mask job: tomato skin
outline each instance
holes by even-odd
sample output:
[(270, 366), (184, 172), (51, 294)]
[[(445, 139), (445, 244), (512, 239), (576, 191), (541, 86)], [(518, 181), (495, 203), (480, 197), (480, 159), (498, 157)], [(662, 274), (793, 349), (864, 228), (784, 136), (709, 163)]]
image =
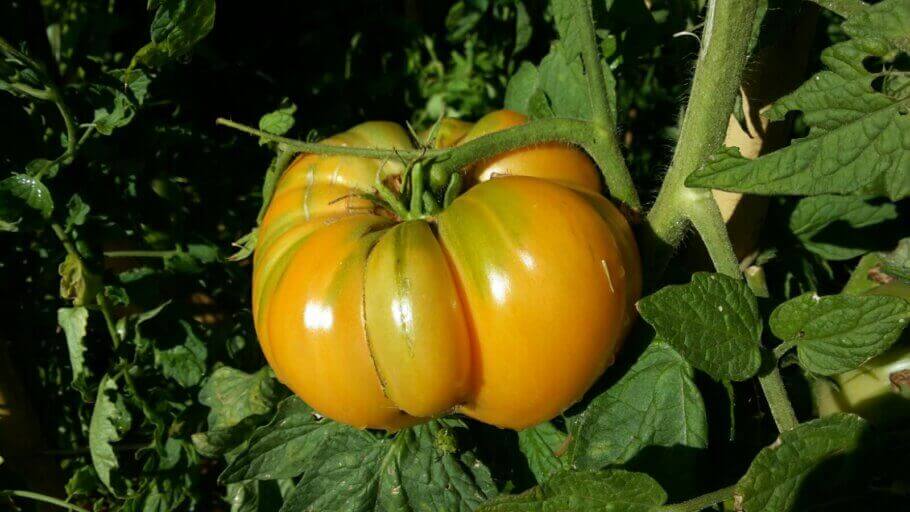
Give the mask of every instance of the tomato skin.
[(515, 176), (488, 181), (468, 191), (438, 217), (440, 239), (451, 258), (454, 272), (459, 279), (465, 307), (471, 315), (474, 338), (474, 396), (460, 411), (481, 421), (502, 427), (522, 429), (552, 418), (577, 401), (611, 363), (631, 314), (627, 294), (635, 286), (633, 269), (626, 269), (614, 231), (579, 192), (541, 179)]
[[(499, 155), (474, 166), (467, 178), (475, 183), (485, 181), (497, 176), (519, 175), (536, 177), (570, 184), (597, 193), (601, 192), (601, 182), (600, 173), (590, 158), (581, 150), (562, 143), (547, 143), (528, 148), (524, 148)], [(459, 144), (464, 144), (484, 135), (524, 124), (528, 121), (527, 117), (519, 113), (507, 110), (500, 110), (488, 114), (477, 121), (469, 132), (460, 140)]]
[[(279, 181), (260, 229), (254, 261), (253, 314), (262, 350), (279, 379), (322, 415), (356, 427), (397, 430), (455, 410), (496, 426), (521, 429), (552, 418), (577, 401), (611, 363), (630, 325), (641, 288), (640, 260), (630, 227), (616, 208), (600, 195), (597, 170), (578, 149), (560, 145), (527, 149), (534, 159), (512, 151), (510, 176), (484, 171), (491, 162), (478, 166), (475, 185), (434, 218), (435, 228), (425, 220), (399, 221), (353, 193), (371, 192), (375, 178), (400, 173), (402, 167), (369, 159), (340, 156), (303, 155), (294, 162)], [(409, 148), (408, 136), (398, 124), (365, 123), (325, 141), (330, 144)], [(491, 119), (515, 120), (513, 113), (496, 114)]]

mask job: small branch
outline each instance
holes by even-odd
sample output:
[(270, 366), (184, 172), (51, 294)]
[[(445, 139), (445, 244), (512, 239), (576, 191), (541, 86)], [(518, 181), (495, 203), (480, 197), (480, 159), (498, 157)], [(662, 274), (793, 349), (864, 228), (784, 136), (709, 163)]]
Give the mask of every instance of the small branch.
[(319, 143), (309, 143), (272, 134), (223, 118), (217, 118), (216, 124), (234, 129), (252, 135), (258, 136), (265, 140), (276, 143), (285, 148), (300, 153), (309, 153), (331, 155), (346, 155), (366, 158), (389, 159), (396, 159), (400, 156), (406, 158), (418, 158), (422, 151), (414, 150), (397, 150), (336, 146)]
[(790, 340), (782, 343), (773, 349), (773, 353), (776, 360), (780, 360), (783, 356), (797, 345), (797, 341)]
[(179, 252), (175, 250), (158, 251), (156, 250), (136, 250), (134, 251), (107, 251), (103, 253), (104, 256), (110, 258), (167, 258)]
[(641, 204), (616, 136), (616, 126), (614, 116), (608, 102), (607, 87), (600, 58), (590, 0), (575, 0), (583, 26), (581, 33), (583, 39), (582, 55), (588, 86), (588, 93), (593, 113), (593, 122), (596, 128), (594, 142), (585, 148), (600, 168), (611, 195), (636, 211), (641, 210)]
[(276, 184), (295, 156), (295, 152), (284, 150), (279, 148), (266, 173), (262, 193), (262, 203), (257, 218), (257, 225), (261, 224), (273, 196)]
[(488, 134), (456, 147), (424, 150), (366, 148), (338, 146), (319, 143), (310, 143), (274, 135), (227, 119), (218, 118), (216, 124), (226, 126), (300, 152), (319, 154), (345, 155), (365, 158), (413, 160), (423, 158), (435, 161), (442, 171), (449, 173), (459, 171), (472, 164), (499, 154), (523, 147), (549, 142), (560, 142), (579, 145), (586, 150), (597, 141), (594, 132), (589, 122), (570, 119), (544, 119)]
[(499, 154), (521, 148), (549, 142), (559, 142), (578, 145), (590, 153), (590, 148), (597, 143), (595, 131), (589, 122), (571, 119), (552, 118), (537, 120), (504, 130), (488, 134), (461, 145), (443, 150), (431, 150), (427, 152), (446, 173), (456, 172), (472, 164)]
[(105, 320), (106, 327), (108, 331), (115, 352), (119, 347), (122, 341), (119, 333), (117, 330), (116, 325), (109, 301), (108, 301), (103, 291), (97, 295), (98, 306)]
[(703, 198), (695, 204), (695, 207), (691, 208), (689, 216), (694, 227), (704, 242), (715, 268), (719, 272), (735, 278), (740, 278), (740, 267), (729, 236), (726, 225), (714, 197), (709, 193), (705, 193)]
[(6, 496), (23, 498), (54, 505), (64, 509), (76, 512), (88, 512), (86, 509), (59, 499), (33, 492), (24, 490), (6, 490), (4, 491), (0, 491), (0, 496)]
[(840, 16), (848, 19), (868, 7), (869, 5), (860, 0), (809, 0), (822, 7), (831, 11)]
[(771, 370), (763, 375), (759, 376), (759, 381), (775, 422), (779, 431), (782, 432), (793, 429), (799, 424), (791, 403), (789, 399), (781, 376), (775, 360)]
[(611, 133), (615, 131), (615, 121), (608, 104), (607, 88), (597, 44), (595, 28), (590, 0), (576, 0), (576, 7), (578, 11), (578, 17), (582, 23), (581, 35), (582, 39), (582, 55), (588, 87), (588, 93), (593, 112), (593, 121), (595, 125)]
[(647, 216), (648, 228), (643, 239), (643, 251), (647, 266), (657, 275), (664, 267), (675, 249), (682, 242), (693, 210), (700, 204), (707, 205), (703, 198), (709, 192), (689, 190), (685, 185), (686, 178), (705, 161), (722, 143), (740, 84), (756, 9), (756, 0), (710, 0), (702, 40), (702, 47), (697, 63), (690, 97), (681, 126), (680, 135), (672, 162), (653, 207)]
[(734, 485), (677, 504), (667, 505), (658, 508), (662, 512), (698, 512), (706, 508), (730, 499), (734, 496), (735, 486)]

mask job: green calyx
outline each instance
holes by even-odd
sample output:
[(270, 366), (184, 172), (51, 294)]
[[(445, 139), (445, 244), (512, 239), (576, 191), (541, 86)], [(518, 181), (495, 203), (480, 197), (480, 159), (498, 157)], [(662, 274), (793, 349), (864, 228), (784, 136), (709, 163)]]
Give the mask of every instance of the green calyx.
[(381, 206), (386, 208), (401, 220), (430, 219), (448, 207), (463, 190), (463, 178), (460, 172), (446, 170), (428, 161), (415, 160), (408, 165), (401, 177), (400, 192), (396, 192), (378, 177), (374, 185), (377, 191), (376, 198)]

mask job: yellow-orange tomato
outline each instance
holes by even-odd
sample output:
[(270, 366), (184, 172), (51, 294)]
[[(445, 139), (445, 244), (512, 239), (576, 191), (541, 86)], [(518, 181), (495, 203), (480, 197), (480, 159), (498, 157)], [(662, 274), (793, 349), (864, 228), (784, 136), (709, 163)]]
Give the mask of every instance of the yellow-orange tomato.
[[(596, 192), (600, 191), (600, 173), (589, 157), (582, 151), (560, 143), (547, 143), (535, 147), (531, 150), (521, 149), (499, 155), (471, 169), (470, 177), (475, 182), (484, 181), (496, 176), (520, 175), (537, 177), (572, 184), (582, 188)], [(526, 116), (512, 111), (500, 110), (486, 115), (479, 120), (464, 137), (460, 139), (459, 144), (463, 144), (477, 138), (490, 133), (521, 125), (527, 122)]]
[[(396, 430), (455, 410), (496, 426), (520, 429), (550, 419), (578, 400), (613, 360), (619, 344), (631, 323), (634, 303), (640, 292), (641, 269), (634, 240), (627, 222), (611, 203), (597, 194), (597, 170), (578, 149), (550, 144), (507, 154), (472, 170), (478, 182), (433, 219), (400, 221), (356, 194), (372, 192), (375, 179), (400, 174), (401, 165), (354, 157), (303, 155), (282, 176), (260, 229), (254, 264), (253, 304), (256, 327), (262, 348), (280, 380), (322, 415), (354, 426)], [(411, 148), (408, 138), (401, 126), (390, 123), (364, 123), (324, 143), (377, 148)], [(485, 172), (510, 157), (509, 173)], [(517, 119), (513, 113), (492, 114)]]

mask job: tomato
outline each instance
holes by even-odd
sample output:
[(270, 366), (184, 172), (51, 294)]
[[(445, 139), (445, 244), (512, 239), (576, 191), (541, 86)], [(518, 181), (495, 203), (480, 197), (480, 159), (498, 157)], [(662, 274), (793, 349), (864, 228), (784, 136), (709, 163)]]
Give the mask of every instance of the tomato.
[[(612, 362), (621, 340), (630, 327), (641, 285), (640, 261), (630, 227), (616, 208), (599, 194), (599, 172), (578, 149), (550, 144), (509, 153), (471, 169), (473, 186), (436, 215), (404, 221), (357, 194), (373, 192), (376, 176), (389, 179), (404, 171), (399, 163), (344, 156), (300, 156), (281, 177), (260, 229), (254, 261), (253, 312), (261, 348), (279, 379), (319, 413), (352, 426), (395, 430), (455, 411), (497, 426), (519, 429), (550, 419), (578, 400)], [(371, 122), (327, 139), (324, 143), (379, 148), (411, 148), (406, 132), (393, 123)], [(489, 172), (506, 160), (509, 173)], [(513, 113), (494, 113), (492, 118), (517, 119)], [(505, 124), (482, 128), (487, 132), (509, 126)]]
[[(910, 419), (910, 341), (906, 334), (896, 345), (886, 352), (864, 363), (860, 368), (833, 377), (836, 387), (821, 381), (815, 385), (816, 400), (820, 415), (824, 416), (839, 412), (851, 412), (862, 416), (876, 423), (887, 424)], [(910, 300), (910, 285), (896, 281), (873, 288), (866, 294), (894, 296)]]
[[(600, 173), (594, 163), (583, 151), (561, 143), (547, 143), (528, 149), (524, 148), (499, 155), (476, 166), (471, 171), (469, 177), (475, 182), (484, 181), (494, 176), (520, 175), (537, 177), (567, 183), (598, 193), (601, 189)], [(483, 116), (459, 142), (462, 144), (493, 132), (521, 125), (527, 122), (527, 116), (507, 110), (499, 110)]]

